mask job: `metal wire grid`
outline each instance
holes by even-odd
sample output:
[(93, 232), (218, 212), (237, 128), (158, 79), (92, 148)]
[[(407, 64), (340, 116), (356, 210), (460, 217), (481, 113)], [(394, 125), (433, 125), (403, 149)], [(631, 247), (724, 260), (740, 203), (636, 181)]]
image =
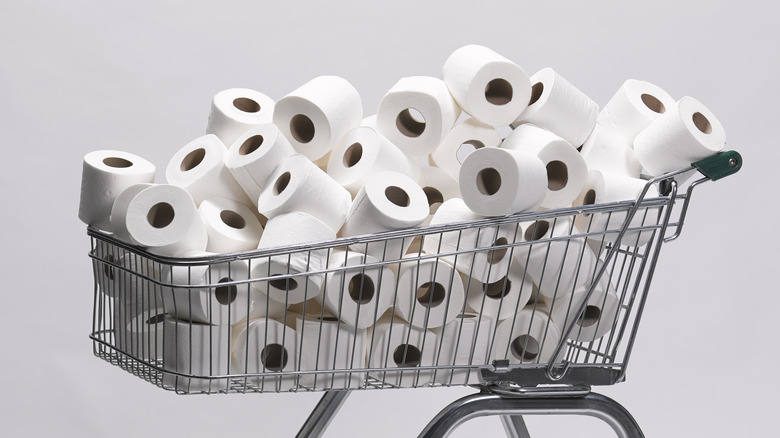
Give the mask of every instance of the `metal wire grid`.
[[(290, 247), (189, 259), (174, 259), (155, 256), (90, 228), (95, 294), (92, 336), (95, 355), (157, 386), (182, 393), (313, 391), (336, 389), (373, 389), (474, 384), (500, 373), (502, 379), (525, 385), (559, 382), (564, 374), (574, 375), (586, 384), (609, 384), (622, 380), (644, 299), (667, 227), (681, 227), (682, 219), (670, 221), (676, 201), (688, 199), (674, 190), (669, 196), (642, 201), (619, 246), (610, 242), (622, 232), (623, 219), (635, 203), (625, 202), (546, 211), (384, 233)], [(377, 294), (384, 282), (393, 282), (393, 306), (383, 313), (376, 302), (372, 316), (375, 321), (384, 315), (390, 322), (386, 333), (347, 325), (341, 304), (332, 314), (310, 300), (297, 305), (286, 302), (283, 314), (252, 319), (267, 327), (272, 318), (286, 328), (300, 318), (304, 323), (297, 331), (282, 330), (282, 339), (269, 340), (268, 330), (261, 342), (247, 335), (239, 345), (236, 334), (250, 329), (250, 306), (249, 291), (261, 290), (266, 310), (272, 305), (271, 288), (291, 291), (302, 285), (305, 297), (312, 279), (319, 278), (325, 295), (331, 278), (340, 278), (339, 297), (358, 290), (356, 299), (360, 301), (370, 279), (368, 272), (379, 271), (373, 286)], [(510, 264), (499, 281), (474, 287), (472, 269), (461, 276), (455, 268), (440, 282), (436, 262), (431, 278), (420, 277), (420, 265), (428, 260), (472, 260), (480, 253), (492, 261), (501, 256), (520, 264), (514, 253), (543, 253), (542, 275), (556, 275), (552, 300), (544, 300), (533, 280), (523, 271), (522, 286), (536, 289), (529, 302), (508, 298)], [(607, 280), (612, 285), (620, 303), (613, 319), (595, 318), (595, 325), (608, 324), (606, 335), (576, 340), (582, 333), (591, 306), (557, 299), (573, 291), (564, 289), (562, 271), (547, 273), (551, 249), (563, 246), (563, 258), (576, 257), (575, 276), (584, 276), (590, 284)], [(465, 294), (482, 294), (481, 308), (468, 309), (466, 298), (456, 312), (476, 311), (477, 323), (473, 338), (463, 346), (461, 340), (468, 329), (462, 317), (455, 327), (455, 339), (436, 338), (428, 310), (440, 299), (432, 279), (449, 291), (457, 281), (463, 281)], [(524, 308), (535, 314), (551, 315), (556, 305), (567, 306), (564, 326), (548, 317), (540, 338), (524, 328), (513, 342), (498, 342), (499, 324), (511, 321), (510, 333), (516, 332), (512, 318), (481, 324), (490, 286), (498, 290), (498, 309), (508, 306), (514, 314)], [(412, 315), (419, 309), (425, 314), (421, 329), (415, 330), (397, 320), (401, 270), (417, 268), (412, 291), (418, 291), (418, 299), (412, 299)], [(208, 303), (204, 322), (195, 323), (170, 316), (185, 308), (191, 314), (198, 293), (229, 301), (227, 320), (242, 319), (231, 325), (213, 325), (220, 310)], [(335, 267), (313, 263), (318, 258), (364, 253), (379, 244), (383, 257), (373, 262), (364, 256), (360, 263)], [(460, 245), (464, 232), (492, 233), (492, 245)], [(288, 271), (282, 274), (258, 273), (253, 267), (273, 260), (287, 261)], [(311, 340), (311, 329), (315, 333), (314, 365), (304, 366), (303, 339)], [(587, 250), (604, 257), (595, 270), (582, 263)], [(444, 234), (458, 234), (455, 250), (440, 248)], [(439, 252), (428, 254), (421, 250), (426, 238), (439, 240)], [(336, 325), (334, 345), (323, 342), (326, 324)], [(394, 349), (388, 339), (395, 330), (401, 332), (406, 341)], [(252, 343), (259, 344), (256, 370), (249, 365)], [(293, 258), (305, 261), (305, 268), (296, 273), (289, 267)], [(511, 239), (498, 240), (499, 227), (511, 229)], [(391, 251), (399, 244), (418, 248), (407, 253)], [(609, 370), (609, 378), (588, 379), (598, 370)], [(174, 281), (174, 270), (186, 271), (186, 282)], [(574, 227), (576, 218), (587, 218), (585, 231)], [(560, 341), (547, 342), (549, 331), (561, 332)], [(640, 234), (650, 233), (648, 244), (637, 245)], [(234, 365), (238, 352), (244, 353), (243, 368)], [(565, 227), (564, 233), (540, 233), (545, 224), (550, 231)], [(549, 361), (539, 361), (544, 352), (556, 352)], [(355, 339), (365, 335), (364, 354)], [(442, 354), (451, 342), (455, 347), (454, 354)], [(469, 359), (455, 360), (459, 348)], [(487, 329), (490, 335), (480, 341), (479, 331)], [(448, 306), (451, 295), (445, 292), (442, 304)], [(430, 350), (432, 359), (420, 360)], [(348, 276), (361, 279), (351, 285)], [(487, 341), (487, 354), (479, 353)], [(560, 374), (549, 372), (558, 366)], [(346, 330), (351, 336), (338, 336)]]

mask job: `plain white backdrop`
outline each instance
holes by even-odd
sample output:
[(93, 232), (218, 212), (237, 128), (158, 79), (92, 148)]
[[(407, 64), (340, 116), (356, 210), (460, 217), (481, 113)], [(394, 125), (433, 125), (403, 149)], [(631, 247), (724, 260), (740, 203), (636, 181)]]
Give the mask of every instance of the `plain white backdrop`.
[[(90, 339), (93, 287), (86, 228), (77, 218), (82, 155), (94, 149), (119, 149), (145, 156), (162, 170), (174, 151), (204, 132), (211, 96), (225, 87), (255, 88), (277, 99), (317, 75), (333, 74), (345, 77), (361, 91), (366, 115), (374, 113), (382, 95), (402, 76), (439, 74), (444, 60), (457, 47), (470, 43), (484, 44), (522, 65), (529, 73), (551, 66), (602, 105), (628, 77), (655, 82), (677, 98), (688, 95), (698, 98), (717, 115), (726, 129), (729, 147), (742, 153), (746, 164), (738, 175), (697, 189), (682, 238), (663, 249), (626, 382), (597, 390), (616, 398), (632, 412), (648, 436), (774, 436), (780, 406), (775, 395), (780, 388), (773, 370), (778, 361), (777, 215), (777, 147), (779, 80), (777, 10), (752, 1), (554, 2), (428, 2), (399, 0), (381, 4), (366, 2), (165, 2), (0, 2), (0, 144), (2, 148), (2, 276), (0, 389), (0, 429), (3, 436), (292, 436), (318, 400), (318, 394), (179, 396), (162, 390), (93, 357)], [(357, 392), (349, 398), (327, 432), (327, 437), (414, 436), (444, 405), (474, 390), (465, 388)], [(547, 418), (528, 420), (534, 436), (608, 436), (612, 432), (594, 420)], [(455, 436), (502, 436), (497, 418), (468, 422)]]

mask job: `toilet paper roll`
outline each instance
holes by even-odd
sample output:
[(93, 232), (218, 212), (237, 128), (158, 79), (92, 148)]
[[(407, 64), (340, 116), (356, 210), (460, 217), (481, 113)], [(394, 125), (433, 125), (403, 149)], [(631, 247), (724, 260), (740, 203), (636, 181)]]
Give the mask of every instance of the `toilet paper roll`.
[(422, 371), (413, 369), (420, 366), (435, 366), (437, 339), (433, 332), (417, 328), (408, 324), (401, 319), (384, 316), (372, 329), (368, 336), (370, 347), (368, 362), (370, 368), (405, 368), (404, 370), (378, 371), (371, 372), (370, 376), (379, 380), (384, 384), (394, 385), (398, 387), (417, 387), (425, 385), (431, 382), (433, 375), (433, 371), (426, 370)]
[(429, 207), (429, 216), (435, 214), (442, 203), (453, 198), (460, 198), (460, 192), (457, 179), (455, 179), (446, 172), (436, 167), (425, 167), (420, 169), (420, 174), (417, 181), (426, 196)]
[(360, 126), (365, 126), (371, 128), (375, 130), (377, 129), (377, 118), (376, 114), (374, 114), (364, 118), (361, 122)]
[[(432, 329), (437, 337), (440, 348), (438, 352), (437, 366), (464, 365), (476, 366), (489, 364), (488, 351), (493, 334), (493, 322), (491, 318), (474, 313), (462, 313), (443, 327)], [(445, 385), (474, 384), (480, 384), (480, 371), (476, 369), (443, 369), (437, 371), (434, 380)]]
[[(438, 233), (432, 233), (425, 236), (422, 246), (423, 251), (429, 254), (459, 253), (456, 255), (444, 255), (440, 258), (454, 265), (460, 271), (483, 283), (491, 283), (506, 276), (511, 259), (506, 248), (490, 249), (497, 245), (506, 245), (514, 240), (514, 224), (498, 226), (472, 227), (461, 230)], [(469, 209), (462, 199), (454, 198), (444, 202), (434, 214), (430, 224), (437, 225), (480, 219), (481, 217)], [(474, 251), (482, 247), (483, 251)]]
[[(386, 171), (371, 175), (355, 197), (342, 230), (342, 236), (355, 236), (418, 226), (427, 218), (429, 210), (426, 195), (415, 181), (402, 173)], [(383, 241), (350, 245), (350, 250), (365, 253), (381, 260), (391, 260), (399, 258), (404, 254), (411, 243), (411, 238), (400, 238)]]
[(632, 142), (627, 141), (624, 135), (612, 128), (605, 125), (597, 124), (589, 137), (584, 143), (580, 152), (587, 165), (589, 170), (596, 170), (623, 175), (634, 178), (639, 178), (642, 172), (642, 167), (637, 158), (632, 146)]
[(83, 222), (89, 225), (105, 231), (113, 231), (110, 222), (110, 214), (115, 199), (124, 189), (135, 184), (153, 182), (156, 169), (154, 165), (141, 157), (125, 152), (109, 150), (101, 150), (88, 153), (84, 156), (78, 217)]
[(340, 268), (328, 277), (325, 291), (315, 297), (329, 314), (338, 316), (344, 323), (362, 329), (369, 327), (393, 304), (395, 289), (395, 274), (386, 266), (348, 268), (352, 266), (377, 263), (377, 259), (373, 257), (352, 251), (334, 251), (329, 258), (328, 269)]
[[(300, 362), (299, 371), (347, 370), (366, 368), (366, 330), (357, 328), (341, 321), (334, 317), (307, 316), (305, 319), (300, 316), (296, 318), (295, 328), (300, 340)], [(338, 372), (332, 373), (302, 374), (300, 381), (302, 385), (318, 389), (350, 389), (365, 386), (365, 372)]]
[(551, 318), (563, 333), (573, 322), (575, 326), (568, 338), (580, 342), (592, 342), (602, 337), (612, 329), (618, 314), (620, 302), (618, 295), (611, 286), (607, 277), (603, 277), (607, 282), (599, 282), (587, 303), (583, 314), (578, 314), (579, 309), (586, 297), (589, 290), (589, 285), (579, 287), (574, 293), (567, 297), (556, 300), (545, 300), (546, 307), (551, 310)]
[(420, 259), (412, 255), (404, 257), (411, 260), (401, 264), (398, 276), (398, 282), (396, 304), (396, 314), (413, 326), (423, 329), (441, 327), (458, 316), (464, 310), (465, 302), (463, 283), (459, 275), (452, 265), (442, 259)]
[(269, 178), (258, 199), (258, 210), (268, 218), (272, 218), (281, 214), (296, 211), (304, 212), (316, 217), (331, 228), (335, 234), (343, 225), (352, 202), (350, 193), (303, 155), (295, 154), (283, 160)]
[[(590, 171), (584, 188), (574, 204), (576, 206), (585, 206), (613, 202), (636, 200), (644, 188), (647, 182), (643, 180), (600, 171)], [(629, 212), (620, 210), (605, 213), (585, 214), (576, 215), (575, 223), (580, 231), (592, 233), (605, 233), (593, 236), (589, 239), (608, 242), (614, 242), (618, 236), (620, 230)], [(630, 228), (649, 227), (653, 226), (657, 223), (659, 207), (653, 208), (640, 208), (636, 213), (629, 226)], [(653, 229), (629, 231), (624, 235), (621, 243), (625, 245), (642, 246), (648, 242), (653, 234)], [(648, 199), (660, 196), (656, 186), (651, 186), (645, 198)]]
[(380, 101), (377, 113), (377, 126), (379, 131), (408, 156), (416, 159), (421, 158), (434, 151), (459, 117), (460, 109), (453, 99), (445, 83), (437, 78), (422, 76), (401, 78)]
[[(112, 217), (118, 229), (126, 230), (131, 242), (145, 247), (152, 253), (168, 256), (176, 256), (191, 250), (205, 251), (208, 238), (207, 231), (190, 194), (183, 189), (172, 185), (161, 184), (148, 187), (136, 192), (132, 187), (135, 196), (122, 197), (123, 206), (118, 206), (113, 210), (118, 213)], [(120, 212), (126, 212), (123, 216)]]
[(207, 124), (206, 134), (215, 134), (226, 147), (230, 147), (238, 138), (247, 131), (259, 125), (271, 123), (274, 110), (274, 101), (269, 97), (259, 92), (250, 89), (240, 88), (233, 88), (220, 91), (213, 98)]
[(125, 306), (134, 315), (145, 309), (163, 305), (158, 288), (154, 287), (152, 282), (160, 280), (160, 265), (143, 256), (115, 247), (106, 243), (102, 243), (95, 246), (94, 255), (98, 264), (95, 268), (95, 272), (98, 276), (98, 285), (101, 292), (107, 296), (114, 298), (115, 306)]
[(592, 277), (597, 258), (586, 244), (585, 237), (569, 237), (580, 233), (569, 218), (558, 218), (554, 220), (542, 219), (526, 225), (523, 235), (523, 240), (534, 244), (515, 247), (514, 255), (515, 261), (526, 267), (526, 272), (538, 286), (539, 295), (552, 299), (565, 297), (569, 295), (578, 287), (586, 283)]
[(296, 152), (274, 124), (264, 124), (255, 127), (238, 137), (236, 141), (231, 145), (225, 158), (225, 165), (236, 181), (242, 188), (252, 203), (256, 203), (266, 181), (282, 160), (294, 154)]
[[(259, 257), (252, 260), (252, 278), (257, 279), (265, 278), (265, 280), (253, 282), (252, 286), (267, 294), (273, 299), (287, 305), (299, 303), (319, 295), (324, 278), (324, 274), (308, 274), (308, 272), (322, 270), (327, 267), (328, 250), (297, 251), (289, 254)], [(330, 227), (311, 215), (301, 212), (290, 212), (281, 214), (269, 219), (257, 249), (262, 249), (296, 245), (312, 242), (331, 240), (337, 236)], [(267, 278), (281, 275), (290, 277), (274, 279)]]
[(329, 175), (351, 193), (354, 197), (366, 181), (372, 174), (383, 171), (397, 171), (415, 179), (419, 173), (417, 167), (393, 144), (373, 128), (360, 126), (349, 131), (336, 145), (330, 155), (327, 167)]
[(534, 74), (530, 79), (532, 86), (532, 91), (529, 105), (512, 125), (516, 127), (524, 123), (531, 123), (548, 130), (563, 138), (576, 148), (582, 145), (591, 132), (595, 125), (599, 109), (596, 103), (551, 68), (545, 68)]
[(205, 251), (217, 253), (229, 253), (256, 249), (263, 231), (259, 221), (251, 209), (244, 204), (225, 198), (211, 198), (203, 201), (197, 211), (204, 221), (208, 235), (208, 243)]
[(182, 188), (189, 192), (198, 206), (205, 199), (218, 197), (232, 199), (245, 204), (252, 204), (250, 200), (225, 166), (224, 160), (227, 153), (225, 145), (214, 135), (209, 134), (198, 138), (189, 143), (175, 153), (166, 167), (166, 179), (168, 183)]
[(163, 323), (163, 339), (164, 343), (163, 358), (163, 370), (179, 374), (163, 373), (163, 385), (167, 388), (173, 388), (177, 391), (188, 393), (195, 393), (202, 392), (213, 393), (227, 390), (229, 383), (227, 378), (216, 379), (210, 377), (228, 374), (232, 372), (240, 372), (230, 366), (231, 342), (232, 326), (218, 326), (184, 321), (168, 316)]
[(463, 111), (484, 123), (494, 126), (506, 126), (514, 121), (528, 105), (531, 94), (531, 83), (525, 71), (513, 62), (486, 47), (478, 45), (468, 45), (455, 50), (445, 62), (442, 71), (442, 77), (454, 99)]
[(531, 124), (522, 124), (510, 133), (502, 143), (501, 148), (531, 153), (540, 158), (546, 167), (547, 183), (546, 194), (541, 206), (547, 208), (557, 208), (568, 207), (576, 199), (585, 183), (588, 169), (584, 160), (574, 147), (562, 138), (546, 130)]
[(676, 106), (675, 100), (665, 91), (659, 87), (649, 82), (632, 79), (627, 79), (601, 111), (597, 119), (598, 123), (609, 128), (622, 138), (632, 148), (635, 137), (653, 121), (665, 113), (667, 109)]
[(131, 238), (127, 229), (127, 211), (132, 200), (142, 191), (155, 185), (148, 183), (138, 183), (130, 186), (126, 188), (116, 196), (110, 211), (110, 229), (112, 229), (115, 237), (121, 240), (129, 243), (133, 243)]
[(466, 285), (466, 294), (468, 307), (484, 317), (489, 317), (498, 321), (511, 317), (528, 303), (531, 296), (538, 290), (530, 276), (525, 275), (523, 266), (513, 262), (507, 275), (491, 283), (482, 283), (472, 278), (470, 279), (467, 274), (463, 274), (463, 278)]
[(255, 386), (260, 390), (268, 392), (289, 390), (296, 387), (299, 379), (294, 375), (273, 375), (279, 373), (297, 371), (298, 357), (297, 351), (298, 333), (292, 328), (272, 319), (261, 318), (252, 320), (235, 326), (232, 359), (233, 368), (236, 373), (248, 374), (265, 373), (266, 375), (247, 378), (247, 384)]
[(540, 158), (531, 153), (498, 148), (482, 148), (470, 154), (463, 163), (459, 177), (460, 190), (464, 201), (471, 210), (483, 216), (497, 216), (535, 210), (542, 204), (547, 192), (547, 169)]
[(454, 126), (446, 135), (439, 146), (430, 155), (430, 164), (445, 171), (456, 180), (459, 176), (461, 164), (469, 154), (475, 150), (485, 147), (498, 147), (501, 143), (501, 138), (496, 129), (473, 118), (467, 118)]
[(493, 359), (500, 360), (506, 359), (511, 364), (545, 364), (550, 362), (561, 339), (561, 330), (539, 307), (535, 309), (530, 306), (521, 310), (513, 317), (498, 324), (493, 350)]
[(676, 105), (671, 107), (636, 136), (634, 143), (634, 149), (641, 164), (653, 176), (658, 176), (667, 172), (684, 169), (694, 162), (716, 154), (724, 149), (726, 141), (725, 132), (720, 122), (711, 111), (694, 98), (686, 96), (680, 99)]
[(290, 142), (297, 152), (304, 155), (312, 161), (316, 161), (326, 155), (344, 134), (361, 123), (363, 115), (361, 98), (356, 89), (345, 79), (335, 76), (319, 76), (303, 85), (278, 101), (274, 110), (273, 122)]
[(147, 309), (135, 314), (132, 318), (128, 318), (126, 313), (118, 306), (114, 306), (115, 318), (114, 334), (116, 347), (121, 351), (136, 358), (154, 363), (158, 360), (163, 360), (163, 322), (165, 318), (165, 311), (160, 307)]

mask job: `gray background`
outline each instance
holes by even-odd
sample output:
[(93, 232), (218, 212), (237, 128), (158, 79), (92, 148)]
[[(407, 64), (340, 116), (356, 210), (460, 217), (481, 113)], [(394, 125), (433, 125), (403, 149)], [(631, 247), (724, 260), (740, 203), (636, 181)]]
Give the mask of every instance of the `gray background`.
[[(481, 2), (394, 2), (387, 4), (317, 2), (312, 4), (243, 2), (217, 6), (187, 2), (134, 2), (121, 6), (98, 2), (0, 2), (0, 144), (5, 155), (2, 161), (2, 340), (0, 426), (3, 435), (110, 436), (123, 437), (172, 434), (179, 436), (292, 436), (318, 398), (317, 394), (174, 396), (91, 356), (92, 278), (85, 227), (77, 218), (82, 155), (95, 149), (119, 149), (142, 155), (162, 169), (175, 150), (203, 133), (212, 95), (223, 88), (250, 87), (277, 99), (318, 74), (345, 76), (361, 93), (366, 114), (373, 114), (383, 93), (401, 76), (438, 74), (450, 51), (469, 42), (487, 45), (532, 72), (550, 65), (602, 105), (626, 78), (656, 82), (675, 97), (695, 96), (716, 113), (727, 131), (729, 147), (739, 150), (747, 163), (739, 175), (698, 189), (682, 239), (664, 248), (626, 382), (600, 390), (625, 404), (650, 436), (714, 436), (775, 435), (778, 383), (773, 369), (778, 362), (777, 333), (778, 286), (775, 282), (777, 186), (778, 63), (776, 13), (756, 2), (522, 2)], [(326, 436), (408, 436), (416, 434), (439, 409), (471, 389), (454, 388), (358, 392), (350, 397)], [(530, 428), (544, 436), (602, 436), (607, 430), (595, 420), (531, 419)], [(485, 436), (502, 430), (496, 419), (469, 422), (457, 436)]]

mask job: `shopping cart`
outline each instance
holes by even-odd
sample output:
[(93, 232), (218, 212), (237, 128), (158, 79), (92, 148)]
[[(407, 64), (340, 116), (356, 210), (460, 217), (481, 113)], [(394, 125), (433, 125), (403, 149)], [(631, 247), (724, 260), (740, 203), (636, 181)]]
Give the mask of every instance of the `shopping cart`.
[[(319, 437), (352, 390), (469, 385), (480, 391), (456, 401), (436, 416), (419, 436), (444, 436), (464, 421), (478, 416), (499, 415), (509, 437), (529, 436), (522, 416), (536, 414), (582, 414), (604, 419), (620, 436), (643, 436), (639, 427), (622, 405), (590, 390), (593, 385), (610, 385), (623, 381), (661, 247), (679, 236), (695, 186), (738, 172), (742, 162), (738, 152), (725, 152), (675, 172), (648, 180), (638, 201), (592, 204), (581, 206), (424, 227), (287, 247), (191, 258), (163, 258), (89, 228), (95, 288), (92, 337), (95, 355), (161, 388), (183, 394), (290, 392), (325, 392), (297, 436)], [(675, 179), (697, 171), (704, 175), (681, 194)]]

